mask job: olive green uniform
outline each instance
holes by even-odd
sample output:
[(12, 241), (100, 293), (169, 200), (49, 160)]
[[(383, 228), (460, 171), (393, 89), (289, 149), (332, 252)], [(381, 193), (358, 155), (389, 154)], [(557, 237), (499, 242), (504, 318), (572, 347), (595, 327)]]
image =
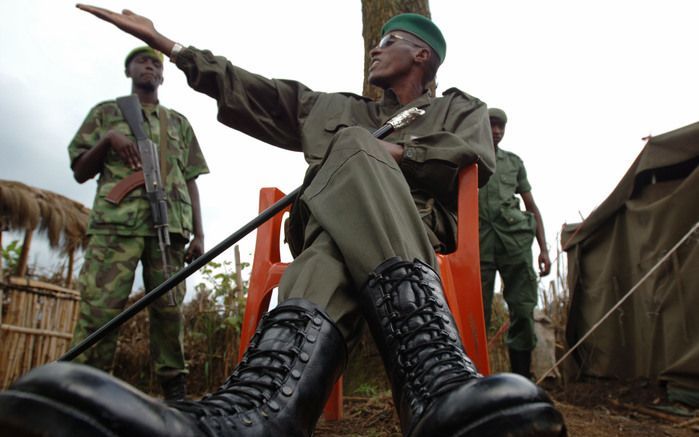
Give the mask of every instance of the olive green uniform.
[[(177, 66), (185, 72), (190, 86), (218, 100), (218, 119), (229, 126), (275, 146), (304, 153), (308, 165), (303, 193), (293, 208), (291, 224), (292, 249), (297, 256), (284, 275), (279, 288), (280, 300), (302, 297), (322, 306), (335, 321), (350, 345), (356, 337), (360, 313), (355, 295), (379, 264), (394, 255), (409, 260), (417, 258), (435, 266), (434, 248), (446, 251), (453, 250), (456, 230), (455, 215), (459, 169), (478, 161), (482, 181), (486, 181), (494, 166), (494, 156), (486, 107), (481, 101), (456, 89), (447, 90), (440, 99), (425, 94), (404, 107), (389, 89), (379, 103), (351, 93), (318, 93), (295, 81), (267, 79), (232, 65), (221, 57), (190, 47), (177, 54)], [(386, 141), (403, 145), (405, 150), (401, 164), (397, 163), (370, 133), (400, 111), (415, 106), (426, 110), (425, 115), (387, 137)]]
[[(113, 150), (109, 148), (97, 184), (97, 190), (88, 225), (89, 241), (79, 279), (81, 297), (80, 316), (73, 342), (77, 343), (122, 311), (131, 292), (136, 266), (140, 260), (143, 266), (143, 278), (146, 289), (150, 291), (165, 280), (161, 255), (151, 216), (150, 206), (143, 186), (133, 190), (117, 206), (104, 199), (115, 185), (133, 172)], [(184, 116), (161, 105), (143, 105), (144, 130), (159, 149), (164, 146), (164, 153), (160, 154), (161, 170), (167, 195), (169, 226), (171, 245), (169, 252), (170, 270), (180, 269), (184, 262), (185, 247), (193, 228), (192, 206), (186, 182), (209, 171), (192, 128)], [(173, 292), (178, 304), (174, 306), (168, 305), (168, 295), (156, 300), (149, 308), (151, 354), (157, 375), (164, 379), (186, 372), (183, 347), (183, 324), (181, 305), (185, 292), (184, 284), (180, 284)], [(93, 108), (68, 147), (71, 163), (98, 143), (112, 128), (136, 142), (115, 101), (106, 101)], [(108, 371), (112, 368), (117, 336), (116, 333), (107, 336), (77, 359)]]
[(496, 171), (485, 186), (479, 190), (479, 211), (480, 253), (482, 288), (486, 325), (490, 325), (495, 274), (498, 270), (504, 282), (504, 298), (507, 303), (510, 317), (510, 325), (507, 336), (507, 344), (512, 349), (526, 351), (533, 349), (536, 344), (536, 337), (534, 331), (533, 311), (537, 301), (537, 278), (532, 266), (531, 245), (535, 235), (536, 224), (533, 214), (521, 210), (516, 194), (530, 192), (531, 189), (522, 160), (515, 154), (498, 148), (496, 154)]

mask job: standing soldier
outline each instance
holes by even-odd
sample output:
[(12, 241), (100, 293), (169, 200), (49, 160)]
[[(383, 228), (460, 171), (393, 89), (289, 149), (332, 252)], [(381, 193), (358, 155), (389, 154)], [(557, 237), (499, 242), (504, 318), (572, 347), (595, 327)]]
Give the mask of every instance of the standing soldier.
[[(120, 15), (100, 8), (78, 5), (165, 52), (186, 75), (190, 86), (217, 99), (220, 121), (270, 144), (303, 152), (309, 165), (301, 194), (292, 208), (290, 227), (296, 256), (279, 282), (279, 304), (262, 319), (240, 363), (218, 391), (200, 400), (162, 404), (101, 372), (71, 363), (58, 363), (33, 370), (0, 395), (0, 426), (40, 433), (54, 420), (75, 429), (83, 417), (81, 435), (288, 437), (310, 437), (334, 384), (346, 367), (347, 355), (361, 333), (362, 319), (367, 322), (382, 357), (392, 388), (394, 401), (404, 436), (564, 436), (563, 419), (543, 390), (519, 375), (503, 374), (482, 378), (464, 351), (437, 274), (434, 247), (454, 241), (455, 224), (451, 215), (456, 201), (459, 169), (478, 160), (484, 182), (493, 168), (494, 161), (485, 103), (457, 89), (446, 90), (442, 97), (433, 97), (427, 87), (446, 55), (446, 43), (439, 28), (427, 18), (416, 14), (401, 14), (384, 23), (381, 40), (371, 52), (370, 82), (384, 89), (384, 99), (376, 102), (355, 94), (315, 92), (297, 81), (268, 79), (249, 72), (208, 51), (182, 47), (156, 31), (150, 20), (127, 11)], [(379, 140), (371, 134), (395, 115), (415, 106), (425, 111), (423, 117)], [(32, 419), (13, 414), (32, 405)], [(310, 56), (312, 49), (298, 52)]]
[[(530, 378), (531, 354), (537, 341), (534, 329), (533, 311), (537, 301), (537, 278), (532, 266), (531, 245), (535, 235), (540, 249), (538, 260), (539, 274), (544, 277), (551, 269), (541, 214), (534, 200), (522, 160), (517, 155), (497, 147), (504, 136), (507, 117), (503, 109), (489, 108), (489, 116), (496, 157), (496, 172), (479, 192), (480, 253), (482, 288), (486, 325), (490, 325), (496, 271), (500, 272), (504, 286), (503, 294), (509, 310), (510, 325), (507, 335), (507, 343), (512, 371)], [(521, 211), (516, 193), (521, 195), (527, 212)]]
[[(75, 179), (81, 183), (99, 174), (98, 185), (88, 229), (89, 242), (79, 280), (81, 296), (80, 316), (73, 342), (78, 343), (123, 310), (132, 288), (136, 266), (140, 260), (143, 267), (143, 282), (148, 291), (165, 281), (167, 274), (202, 254), (204, 249), (204, 240), (196, 178), (208, 169), (193, 130), (184, 116), (159, 104), (158, 89), (163, 81), (163, 54), (145, 45), (132, 50), (125, 59), (125, 74), (132, 82), (132, 94), (137, 95), (144, 122), (143, 129), (159, 151), (153, 155), (157, 161), (167, 200), (167, 211), (170, 245), (164, 247), (166, 253), (164, 258), (154, 227), (153, 215), (143, 182), (142, 161), (133, 131), (115, 100), (99, 103), (92, 109), (68, 148)], [(166, 400), (184, 399), (187, 369), (184, 361), (182, 303), (185, 292), (184, 284), (180, 284), (170, 295), (161, 297), (149, 307), (151, 357)], [(117, 337), (115, 331), (77, 359), (106, 371), (112, 371)], [(193, 234), (193, 238), (185, 253), (185, 245)]]

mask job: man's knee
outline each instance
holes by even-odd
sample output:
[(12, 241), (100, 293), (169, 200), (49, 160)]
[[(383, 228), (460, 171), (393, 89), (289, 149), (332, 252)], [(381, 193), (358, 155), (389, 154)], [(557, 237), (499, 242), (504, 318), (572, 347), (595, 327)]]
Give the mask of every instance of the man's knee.
[(533, 320), (533, 310), (536, 304), (508, 303), (508, 310), (511, 319), (516, 320)]
[(338, 130), (338, 131), (333, 138), (334, 142), (357, 141), (364, 142), (360, 140), (365, 140), (369, 138), (374, 138), (367, 129), (359, 126), (349, 126)]
[(348, 150), (354, 151), (364, 151), (373, 155), (378, 151), (382, 151), (383, 149), (378, 140), (369, 131), (362, 127), (355, 126), (351, 126), (342, 129), (337, 132), (333, 138), (333, 145), (329, 153), (338, 152), (346, 153)]

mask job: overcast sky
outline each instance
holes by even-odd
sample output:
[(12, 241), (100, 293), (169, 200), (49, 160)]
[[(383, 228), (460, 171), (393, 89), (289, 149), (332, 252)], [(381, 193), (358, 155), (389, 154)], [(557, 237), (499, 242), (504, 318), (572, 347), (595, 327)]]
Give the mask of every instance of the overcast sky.
[[(486, 1), (431, 0), (432, 18), (444, 33), (448, 46), (446, 60), (438, 74), (438, 93), (453, 85), (508, 113), (509, 121), (501, 148), (516, 152), (525, 162), (535, 198), (543, 217), (553, 260), (560, 225), (582, 220), (609, 194), (643, 146), (642, 136), (660, 134), (698, 121), (699, 77), (697, 3), (689, 0)], [(123, 74), (124, 54), (141, 43), (112, 26), (76, 9), (70, 0), (25, 0), (0, 2), (0, 148), (0, 178), (19, 181), (62, 194), (91, 206), (96, 184), (93, 179), (80, 186), (72, 179), (66, 147), (92, 105), (130, 92), (130, 83)], [(167, 1), (103, 1), (95, 4), (115, 10), (127, 8), (152, 19), (163, 34), (184, 44), (210, 49), (246, 69), (270, 77), (299, 80), (315, 90), (361, 92), (363, 76), (363, 48), (360, 0), (274, 1), (200, 1), (193, 2)], [(208, 250), (256, 215), (258, 192), (261, 186), (276, 186), (288, 192), (300, 185), (305, 167), (302, 155), (265, 145), (216, 122), (216, 102), (191, 90), (175, 65), (166, 64), (160, 101), (189, 117), (212, 171), (198, 180)], [(241, 243), (242, 260), (251, 262), (254, 240), (251, 235)], [(233, 258), (232, 250), (221, 259)]]

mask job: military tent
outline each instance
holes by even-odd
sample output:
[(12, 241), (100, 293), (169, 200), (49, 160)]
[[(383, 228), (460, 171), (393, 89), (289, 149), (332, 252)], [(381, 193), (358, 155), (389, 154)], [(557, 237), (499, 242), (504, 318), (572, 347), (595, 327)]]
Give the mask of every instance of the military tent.
[[(651, 138), (611, 194), (581, 224), (565, 225), (561, 240), (568, 259), (568, 285), (572, 296), (566, 332), (567, 341), (572, 346), (595, 328), (574, 352), (578, 366), (583, 374), (624, 380), (637, 379), (659, 380), (668, 383), (668, 392), (689, 394), (699, 399), (699, 234), (697, 227), (699, 216), (699, 122), (685, 127)], [(622, 299), (622, 304), (597, 326), (598, 322)]]

